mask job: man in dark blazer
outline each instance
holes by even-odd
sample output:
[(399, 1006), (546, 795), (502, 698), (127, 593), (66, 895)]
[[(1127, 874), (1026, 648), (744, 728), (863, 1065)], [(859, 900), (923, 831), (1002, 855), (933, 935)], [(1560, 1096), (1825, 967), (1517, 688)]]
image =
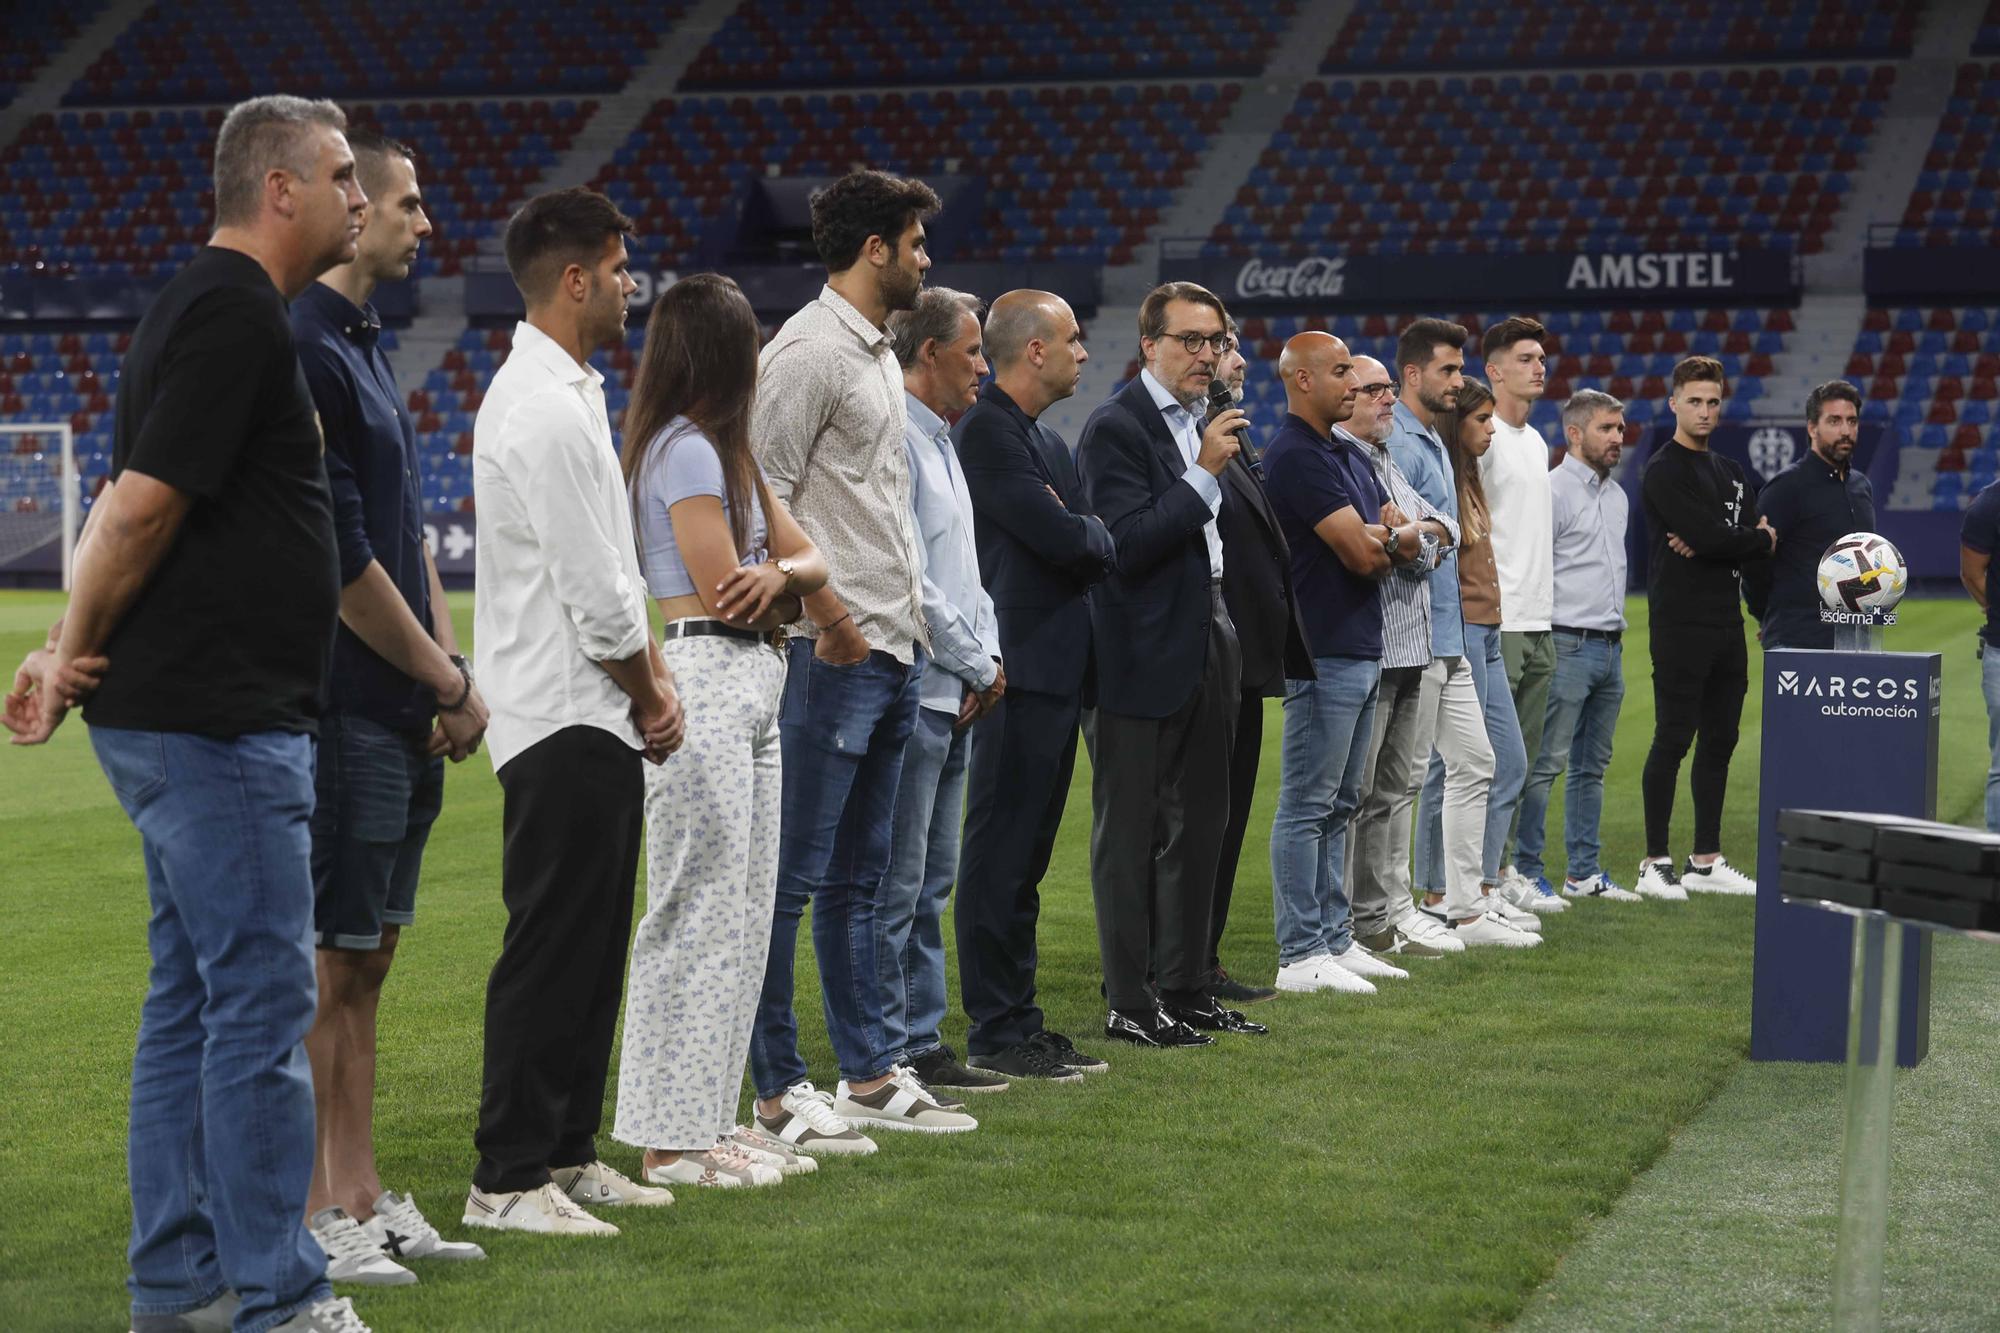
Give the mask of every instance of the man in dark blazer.
[(1222, 595), (1221, 474), (1236, 450), (1243, 413), (1232, 408), (1204, 426), (1206, 399), (1227, 342), (1227, 312), (1219, 299), (1198, 284), (1175, 282), (1156, 288), (1141, 305), (1139, 328), (1145, 370), (1089, 417), (1076, 459), (1089, 508), (1106, 522), (1117, 545), (1117, 567), (1090, 601), (1100, 688), (1092, 738), (1093, 790), (1092, 881), (1109, 1013), (1106, 1036), (1148, 1046), (1211, 1045), (1210, 1031), (1262, 1032), (1210, 995), (1210, 924), (1216, 869), (1229, 812), (1228, 765), (1239, 696), (1239, 647)]
[(982, 581), (995, 606), (1007, 687), (999, 703), (974, 725), (968, 762), (966, 813), (955, 916), (962, 998), (970, 1023), (967, 1045), (971, 1065), (1013, 1077), (1068, 1081), (1106, 1066), (1045, 1026), (1035, 999), (1038, 886), (1048, 867), (1071, 783), (1080, 717), (1092, 687), (1092, 634), (1086, 592), (1113, 567), (1114, 543), (1104, 523), (1089, 515), (1067, 444), (1037, 419), (1052, 404), (1074, 394), (1087, 355), (1076, 318), (1064, 300), (1048, 293), (1022, 289), (994, 301), (984, 329), (984, 352), (995, 374), (953, 432), (972, 505)]
[[(1222, 1002), (1253, 1003), (1276, 996), (1274, 988), (1250, 985), (1230, 976), (1220, 963), (1219, 945), (1226, 923), (1260, 763), (1266, 698), (1283, 697), (1286, 678), (1314, 679), (1315, 673), (1300, 621), (1290, 573), (1290, 552), (1264, 488), (1258, 452), (1246, 432), (1237, 453), (1222, 471), (1221, 531), (1224, 553), (1223, 599), (1237, 633), (1241, 657), (1240, 697), (1229, 766), (1229, 813), (1217, 866), (1211, 912), (1210, 943), (1211, 993)], [(1217, 372), (1240, 403), (1247, 369), (1234, 320), (1230, 320), (1228, 344)]]

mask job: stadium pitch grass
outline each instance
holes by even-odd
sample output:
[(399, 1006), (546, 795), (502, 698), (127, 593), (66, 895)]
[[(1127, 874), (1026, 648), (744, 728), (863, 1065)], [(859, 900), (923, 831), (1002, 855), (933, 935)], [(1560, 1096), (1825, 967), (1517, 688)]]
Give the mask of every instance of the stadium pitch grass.
[[(669, 1210), (611, 1214), (625, 1234), (601, 1242), (480, 1233), (488, 1263), (418, 1266), (419, 1285), (388, 1291), (343, 1288), (376, 1329), (766, 1327), (781, 1323), (863, 1329), (949, 1324), (1198, 1328), (1240, 1324), (1444, 1328), (1505, 1324), (1738, 1068), (1747, 1050), (1752, 908), (1748, 900), (1583, 905), (1548, 921), (1545, 947), (1419, 961), (1375, 997), (1282, 996), (1256, 1010), (1272, 1036), (1223, 1039), (1215, 1049), (1147, 1054), (1105, 1042), (1088, 877), (1089, 771), (1081, 761), (1053, 866), (1042, 892), (1040, 995), (1050, 1024), (1110, 1059), (1112, 1071), (1075, 1086), (1025, 1086), (977, 1100), (971, 1136), (882, 1136), (880, 1152), (760, 1191), (681, 1191)], [(128, 1207), (124, 1153), (129, 1065), (147, 967), (139, 842), (98, 771), (78, 718), (43, 751), (5, 750), (0, 780), (0, 1328), (122, 1328)], [(484, 754), (452, 770), (417, 904), (384, 999), (376, 1135), (384, 1182), (415, 1197), (447, 1234), (460, 1234), (480, 1076), (484, 984), (505, 922), (498, 891), (500, 791)], [(1940, 817), (1977, 823), (1986, 758), (1970, 604), (1906, 602), (1893, 647), (1947, 653)], [(1643, 597), (1630, 602), (1624, 699), (1604, 813), (1605, 867), (1629, 885), (1642, 850), (1638, 777), (1653, 725)], [(1265, 764), (1223, 954), (1238, 976), (1268, 982), (1275, 969), (1266, 839), (1277, 784), (1278, 707), (1267, 720)], [(1726, 820), (1724, 849), (1746, 870), (1754, 861), (1760, 668), (1755, 650)], [(0, 660), (9, 668), (38, 641), (61, 604), (55, 594), (0, 593)], [(821, 1087), (834, 1084), (807, 935), (802, 934), (798, 1000), (807, 1060)], [(636, 1175), (638, 1154), (605, 1133), (603, 1156)], [(1683, 776), (1674, 852), (1684, 858), (1692, 820)], [(470, 641), (471, 595), (452, 595), (461, 638)], [(945, 1039), (962, 1047), (963, 1017), (953, 1013)]]

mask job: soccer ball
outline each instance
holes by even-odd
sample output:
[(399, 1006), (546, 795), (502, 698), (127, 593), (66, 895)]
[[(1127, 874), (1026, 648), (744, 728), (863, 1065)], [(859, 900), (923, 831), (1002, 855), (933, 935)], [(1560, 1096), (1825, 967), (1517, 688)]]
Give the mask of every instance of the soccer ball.
[(1857, 613), (1893, 610), (1901, 600), (1907, 587), (1907, 568), (1902, 554), (1891, 542), (1874, 533), (1861, 532), (1844, 535), (1828, 547), (1817, 566), (1817, 587), (1824, 604), (1833, 610)]

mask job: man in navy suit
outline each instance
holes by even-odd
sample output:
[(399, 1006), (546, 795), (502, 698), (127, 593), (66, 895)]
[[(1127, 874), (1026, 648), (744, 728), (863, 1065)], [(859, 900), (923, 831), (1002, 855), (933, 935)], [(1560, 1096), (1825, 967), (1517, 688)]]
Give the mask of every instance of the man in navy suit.
[(1104, 524), (1088, 514), (1065, 441), (1037, 420), (1050, 405), (1074, 394), (1087, 355), (1075, 315), (1061, 297), (1020, 289), (994, 301), (984, 329), (984, 351), (995, 374), (953, 432), (971, 501), (982, 582), (994, 604), (1007, 680), (1006, 694), (973, 728), (968, 764), (966, 813), (955, 919), (963, 1006), (970, 1021), (967, 1045), (971, 1065), (1009, 1076), (1069, 1081), (1106, 1066), (1046, 1027), (1034, 1001), (1039, 884), (1047, 870), (1071, 783), (1080, 716), (1092, 686), (1091, 625), (1086, 592), (1112, 569), (1115, 546)]
[(1265, 1029), (1220, 1006), (1211, 993), (1210, 929), (1215, 877), (1229, 814), (1229, 765), (1240, 690), (1240, 649), (1222, 592), (1221, 475), (1238, 450), (1244, 414), (1233, 407), (1205, 424), (1207, 396), (1228, 342), (1226, 309), (1216, 295), (1193, 283), (1173, 282), (1151, 291), (1139, 310), (1143, 372), (1088, 418), (1076, 458), (1089, 506), (1108, 526), (1117, 545), (1117, 567), (1091, 600), (1100, 694), (1093, 734), (1092, 880), (1109, 1012), (1106, 1036), (1147, 1046), (1211, 1045), (1210, 1031), (1261, 1032)]

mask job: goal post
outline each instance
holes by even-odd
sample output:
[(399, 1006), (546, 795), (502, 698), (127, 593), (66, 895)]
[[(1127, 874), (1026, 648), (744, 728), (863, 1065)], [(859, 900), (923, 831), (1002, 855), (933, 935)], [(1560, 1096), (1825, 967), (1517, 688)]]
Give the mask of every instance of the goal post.
[(44, 567), (59, 571), (61, 587), (66, 591), (71, 587), (73, 558), (81, 523), (81, 490), (74, 432), (68, 422), (0, 422), (0, 571), (21, 564), (34, 569), (28, 558), (53, 545), (55, 560)]

